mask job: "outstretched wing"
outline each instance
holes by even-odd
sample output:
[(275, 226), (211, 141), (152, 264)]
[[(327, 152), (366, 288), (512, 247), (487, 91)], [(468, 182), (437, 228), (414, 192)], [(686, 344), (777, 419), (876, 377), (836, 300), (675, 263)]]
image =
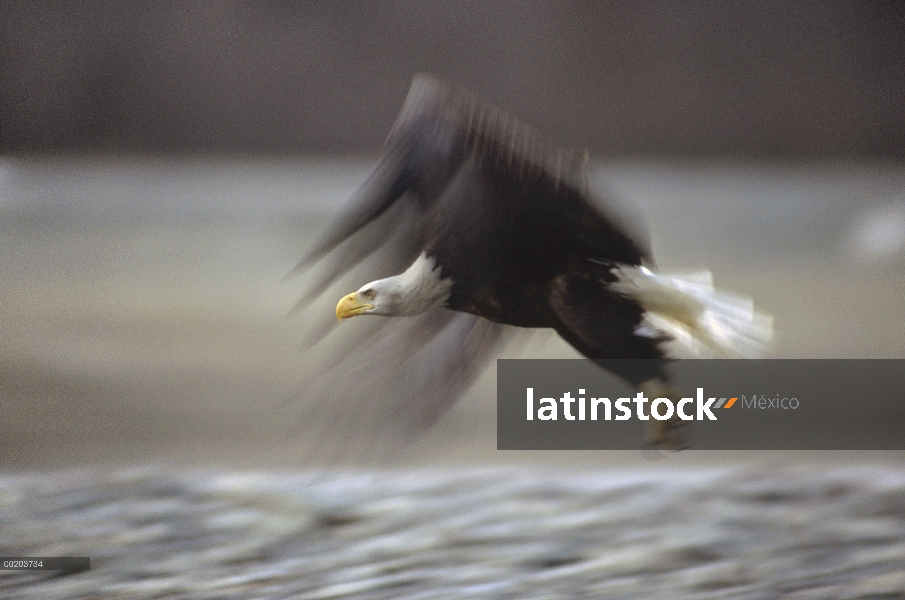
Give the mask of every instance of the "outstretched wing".
[[(380, 327), (363, 333), (362, 329), (343, 326), (343, 330), (323, 341), (310, 351), (311, 362), (305, 366), (304, 406), (297, 416), (305, 458), (334, 465), (348, 461), (379, 461), (392, 457), (429, 427), (465, 393), (490, 359), (496, 355), (513, 330), (472, 315), (447, 311), (431, 311), (415, 317), (383, 320)], [(316, 355), (324, 345), (348, 349), (327, 359)]]
[(417, 76), (372, 174), (296, 268), (305, 275), (306, 290), (299, 305), (312, 329), (303, 392), (308, 402), (303, 430), (321, 455), (343, 454), (360, 442), (352, 457), (399, 445), (434, 422), (466, 389), (516, 330), (466, 314), (444, 311), (403, 319), (366, 318), (338, 326), (333, 319), (333, 301), (364, 283), (403, 272), (425, 247), (454, 257), (456, 282), (493, 276), (494, 247), (500, 246), (500, 234), (510, 235), (532, 217), (534, 228), (543, 229), (554, 216), (561, 231), (592, 256), (636, 265), (647, 254), (605, 214), (606, 207), (592, 202), (587, 193), (586, 156), (543, 143), (533, 130), (466, 91), (425, 76)]
[[(498, 193), (485, 194), (479, 201), (494, 205), (498, 219), (516, 222), (527, 215), (553, 212), (569, 221), (569, 231), (586, 249), (604, 259), (633, 265), (650, 258), (645, 236), (631, 236), (624, 231), (629, 224), (588, 193), (587, 155), (544, 142), (532, 128), (519, 123), (510, 115), (461, 88), (454, 87), (429, 76), (419, 75), (415, 79), (374, 171), (297, 267), (300, 272), (327, 258), (332, 265), (311, 287), (317, 293), (326, 282), (363, 260), (399, 225), (398, 219), (381, 219), (402, 204), (410, 220), (404, 223), (412, 243), (398, 257), (404, 267), (411, 263), (425, 241), (423, 233), (428, 226), (436, 231), (436, 218), (426, 223), (452, 181), (466, 167)], [(500, 188), (519, 191), (521, 205), (508, 202)], [(457, 209), (463, 213), (473, 208), (463, 201)], [(342, 253), (333, 253), (342, 245)]]
[(372, 173), (295, 270), (305, 277), (305, 289), (298, 307), (309, 327), (301, 394), (304, 401), (299, 427), (312, 458), (334, 460), (370, 458), (392, 452), (437, 420), (466, 390), (515, 330), (466, 314), (440, 310), (410, 318), (365, 318), (338, 325), (333, 316), (336, 299), (366, 282), (400, 273), (415, 260), (427, 237), (437, 232), (436, 202), (456, 203), (449, 186), (468, 162), (461, 146), (461, 123), (447, 109), (450, 88), (430, 78), (418, 78), (413, 85), (405, 106)]

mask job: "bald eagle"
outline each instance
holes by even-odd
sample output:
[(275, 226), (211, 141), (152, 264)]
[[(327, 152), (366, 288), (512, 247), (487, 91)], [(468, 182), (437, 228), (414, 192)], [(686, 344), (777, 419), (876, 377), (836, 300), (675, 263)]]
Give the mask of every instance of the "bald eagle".
[[(312, 396), (318, 406), (355, 403), (359, 411), (346, 432), (333, 432), (343, 440), (359, 439), (373, 418), (389, 419), (396, 434), (425, 429), (457, 399), (506, 340), (522, 328), (552, 329), (584, 356), (594, 359), (630, 358), (665, 359), (675, 356), (754, 356), (762, 352), (772, 333), (769, 318), (755, 311), (749, 301), (715, 291), (706, 277), (672, 277), (656, 273), (645, 237), (634, 231), (589, 189), (587, 156), (545, 142), (534, 130), (467, 91), (428, 76), (417, 76), (373, 172), (299, 265), (300, 272), (318, 265), (321, 273), (309, 279), (310, 291), (300, 304), (308, 307), (329, 284), (351, 273), (367, 282), (340, 299), (334, 311), (339, 321), (360, 316), (406, 317), (374, 320), (371, 326), (343, 332), (324, 329), (319, 336), (341, 338), (312, 361)], [(635, 385), (662, 388), (668, 383), (660, 361), (613, 367), (617, 375)]]

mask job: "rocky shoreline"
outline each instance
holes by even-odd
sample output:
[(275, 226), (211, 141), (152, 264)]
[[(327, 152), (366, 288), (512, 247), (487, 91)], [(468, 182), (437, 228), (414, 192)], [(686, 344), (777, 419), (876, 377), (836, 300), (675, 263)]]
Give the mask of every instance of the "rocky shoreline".
[(499, 598), (905, 598), (905, 471), (889, 467), (768, 470), (744, 468), (561, 470), (528, 467), (456, 468), (307, 473), (198, 471), (173, 474), (161, 468), (71, 471), (49, 474), (8, 475), (0, 478), (0, 548), (5, 556), (91, 556), (91, 571), (66, 575), (47, 571), (0, 571), (0, 596), (11, 598)]

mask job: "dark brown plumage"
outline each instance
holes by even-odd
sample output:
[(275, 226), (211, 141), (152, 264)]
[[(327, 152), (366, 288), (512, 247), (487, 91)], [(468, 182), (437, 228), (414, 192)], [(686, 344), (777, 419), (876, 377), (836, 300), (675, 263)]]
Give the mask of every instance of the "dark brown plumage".
[[(382, 406), (390, 396), (389, 414), (409, 414), (408, 429), (419, 429), (431, 423), (464, 391), (513, 328), (551, 328), (586, 357), (597, 359), (633, 358), (658, 359), (627, 369), (615, 363), (607, 367), (635, 385), (664, 375), (661, 370), (667, 333), (643, 325), (646, 311), (639, 299), (617, 283), (621, 270), (652, 262), (645, 237), (630, 231), (588, 187), (587, 157), (546, 143), (530, 128), (470, 93), (427, 76), (417, 76), (374, 171), (298, 267), (301, 271), (320, 264), (320, 274), (309, 279), (310, 291), (302, 304), (307, 305), (331, 283), (367, 259), (367, 274), (357, 283), (401, 273), (422, 253), (437, 260), (441, 278), (453, 281), (445, 309), (403, 319), (390, 319), (355, 330), (358, 337), (342, 341), (343, 352), (330, 361), (317, 362), (321, 381), (342, 377), (351, 386), (348, 372), (360, 372), (370, 401)], [(338, 393), (327, 383), (317, 389), (321, 399)]]
[(585, 156), (543, 142), (535, 131), (468, 92), (421, 75), (414, 82), (376, 168), (351, 205), (301, 264), (307, 265), (334, 250), (397, 204), (405, 204), (407, 212), (405, 266), (423, 251), (442, 267), (442, 276), (454, 281), (447, 307), (507, 325), (552, 328), (589, 358), (663, 358), (655, 339), (634, 335), (644, 312), (636, 302), (607, 290), (601, 283), (616, 279), (610, 271), (616, 264), (639, 265), (647, 258), (646, 244), (633, 239), (601, 211), (602, 204), (590, 201)]

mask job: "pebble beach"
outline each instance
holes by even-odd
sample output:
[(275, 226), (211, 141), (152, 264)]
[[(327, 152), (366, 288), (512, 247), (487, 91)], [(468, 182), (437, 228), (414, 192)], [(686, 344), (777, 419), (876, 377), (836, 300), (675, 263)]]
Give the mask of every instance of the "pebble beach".
[(635, 598), (902, 598), (905, 593), (905, 470), (887, 468), (767, 471), (734, 468), (569, 470), (515, 467), (292, 473), (262, 472), (191, 472), (175, 474), (153, 469), (66, 472), (0, 478), (0, 545), (5, 553), (26, 556), (89, 555), (91, 571), (61, 575), (44, 571), (0, 571), (0, 595), (6, 598), (187, 598), (400, 599), (490, 598), (506, 599)]

